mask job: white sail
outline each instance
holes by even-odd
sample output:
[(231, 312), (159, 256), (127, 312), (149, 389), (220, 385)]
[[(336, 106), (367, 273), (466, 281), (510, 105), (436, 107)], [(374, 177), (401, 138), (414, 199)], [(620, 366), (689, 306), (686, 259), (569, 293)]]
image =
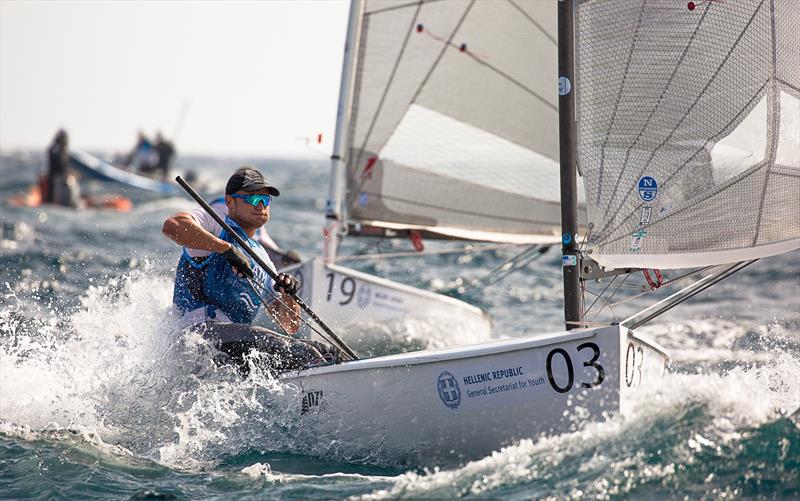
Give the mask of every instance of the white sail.
[(800, 247), (800, 11), (796, 2), (785, 0), (686, 1), (646, 0), (587, 0), (580, 2), (577, 13), (577, 53), (578, 145), (579, 165), (586, 184), (592, 257), (605, 267), (681, 268), (747, 260), (782, 253)]
[(518, 0), (501, 2), (449, 1), (366, 0), (362, 9), (348, 135), (346, 189), (344, 206), (349, 222), (388, 229), (415, 229), (459, 238), (503, 242), (554, 242), (560, 240), (558, 141), (556, 3)]

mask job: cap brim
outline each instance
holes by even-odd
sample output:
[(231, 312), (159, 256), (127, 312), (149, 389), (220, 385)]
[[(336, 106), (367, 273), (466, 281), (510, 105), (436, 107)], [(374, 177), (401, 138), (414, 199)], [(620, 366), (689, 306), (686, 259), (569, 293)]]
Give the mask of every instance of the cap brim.
[(255, 183), (251, 185), (244, 186), (239, 190), (243, 191), (252, 192), (261, 190), (266, 189), (269, 194), (276, 197), (280, 195), (280, 191), (276, 188), (272, 186), (267, 185), (263, 183)]

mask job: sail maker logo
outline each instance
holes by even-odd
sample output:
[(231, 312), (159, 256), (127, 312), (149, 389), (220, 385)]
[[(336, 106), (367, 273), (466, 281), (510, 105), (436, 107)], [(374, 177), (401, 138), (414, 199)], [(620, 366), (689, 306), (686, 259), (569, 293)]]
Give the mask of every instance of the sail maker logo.
[(437, 388), (439, 396), (445, 406), (451, 409), (455, 409), (460, 405), (461, 399), (461, 393), (457, 379), (452, 374), (447, 371), (443, 371), (438, 377), (437, 382)]
[(639, 179), (637, 184), (638, 190), (639, 195), (642, 200), (646, 202), (651, 202), (656, 198), (658, 191), (658, 186), (657, 181), (652, 177), (648, 176), (644, 176)]

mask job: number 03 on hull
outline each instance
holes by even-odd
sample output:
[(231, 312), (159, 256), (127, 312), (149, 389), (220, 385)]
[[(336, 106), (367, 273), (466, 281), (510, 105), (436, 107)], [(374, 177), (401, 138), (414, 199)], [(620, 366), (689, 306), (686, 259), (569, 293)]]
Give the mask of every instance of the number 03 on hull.
[(377, 456), (391, 461), (418, 464), (455, 464), (484, 456), (519, 439), (574, 430), (583, 423), (630, 410), (630, 394), (647, 382), (661, 377), (669, 360), (661, 346), (620, 326), (614, 326), (493, 342), (470, 347), (396, 355), (307, 370), (282, 376), (282, 381), (296, 387), (298, 391), (296, 406), (309, 450), (319, 454), (323, 443), (337, 449), (328, 452), (353, 458)]

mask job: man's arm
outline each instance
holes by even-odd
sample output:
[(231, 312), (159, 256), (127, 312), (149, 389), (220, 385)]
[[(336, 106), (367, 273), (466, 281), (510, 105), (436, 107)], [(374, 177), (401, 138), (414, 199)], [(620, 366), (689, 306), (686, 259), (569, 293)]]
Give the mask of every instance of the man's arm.
[(277, 293), (277, 299), (267, 306), (267, 311), (284, 330), (288, 334), (293, 335), (298, 331), (300, 326), (301, 312), (299, 306), (291, 295), (284, 293)]
[(184, 212), (179, 212), (165, 221), (162, 228), (162, 233), (166, 236), (180, 245), (188, 248), (205, 250), (217, 253), (223, 253), (231, 249), (232, 245), (209, 232), (203, 228), (191, 214)]

